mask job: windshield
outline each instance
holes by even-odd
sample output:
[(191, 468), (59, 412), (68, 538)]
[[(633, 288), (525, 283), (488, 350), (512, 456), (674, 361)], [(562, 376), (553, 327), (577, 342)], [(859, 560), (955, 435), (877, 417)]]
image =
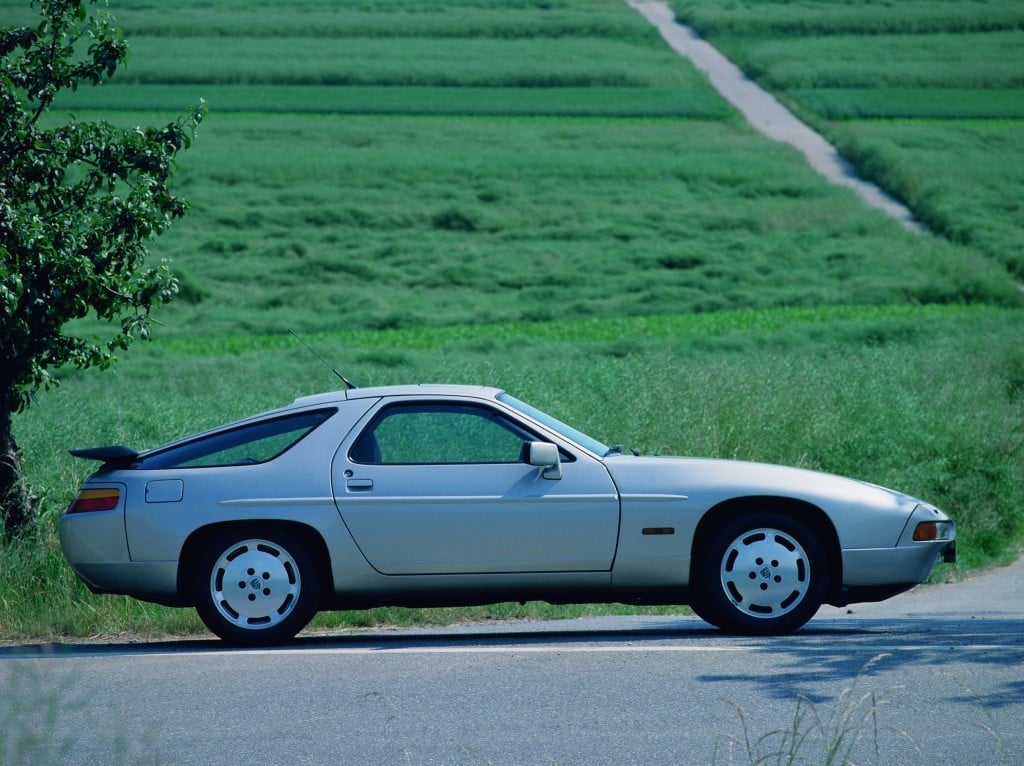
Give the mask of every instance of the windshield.
[(541, 411), (519, 400), (507, 393), (503, 392), (496, 396), (498, 400), (510, 406), (538, 422), (550, 428), (569, 440), (583, 447), (589, 451), (599, 456), (605, 456), (609, 451), (609, 447), (576, 429)]

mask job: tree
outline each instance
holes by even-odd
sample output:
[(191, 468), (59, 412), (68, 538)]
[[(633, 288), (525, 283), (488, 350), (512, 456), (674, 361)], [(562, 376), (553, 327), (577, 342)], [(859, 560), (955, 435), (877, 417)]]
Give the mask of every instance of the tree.
[[(205, 110), (202, 104), (164, 127), (124, 130), (104, 121), (84, 122), (69, 116), (59, 119), (50, 112), (57, 94), (110, 79), (127, 55), (127, 44), (109, 16), (90, 8), (96, 0), (31, 0), (41, 16), (36, 27), (0, 27), (0, 497), (3, 531), (8, 537), (23, 530), (34, 517), (12, 429), (12, 415), (28, 407), (33, 393), (57, 382), (53, 371), (64, 365), (105, 368), (136, 338), (149, 338), (152, 308), (173, 298), (178, 287), (166, 263), (148, 264), (147, 243), (188, 211), (187, 203), (169, 191), (177, 154), (190, 146)], [(92, 314), (101, 321), (103, 337), (74, 335), (67, 324)]]

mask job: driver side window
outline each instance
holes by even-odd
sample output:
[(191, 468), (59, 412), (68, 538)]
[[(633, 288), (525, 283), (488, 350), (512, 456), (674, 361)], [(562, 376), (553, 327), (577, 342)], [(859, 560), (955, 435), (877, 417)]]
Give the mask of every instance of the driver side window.
[(483, 406), (417, 403), (390, 407), (384, 410), (358, 438), (349, 453), (352, 462), (376, 464), (431, 464), (516, 463), (521, 461), (523, 445), (533, 437), (495, 411)]

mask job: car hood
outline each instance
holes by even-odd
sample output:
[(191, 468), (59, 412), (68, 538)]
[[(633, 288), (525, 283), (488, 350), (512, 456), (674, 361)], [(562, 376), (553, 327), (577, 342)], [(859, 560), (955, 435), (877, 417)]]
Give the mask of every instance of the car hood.
[(622, 455), (605, 458), (605, 466), (623, 495), (651, 493), (659, 493), (683, 495), (708, 507), (728, 498), (751, 496), (772, 496), (803, 499), (827, 510), (845, 506), (912, 511), (921, 501), (907, 495), (872, 484), (835, 475), (804, 469), (762, 463), (717, 459), (669, 457), (637, 457)]

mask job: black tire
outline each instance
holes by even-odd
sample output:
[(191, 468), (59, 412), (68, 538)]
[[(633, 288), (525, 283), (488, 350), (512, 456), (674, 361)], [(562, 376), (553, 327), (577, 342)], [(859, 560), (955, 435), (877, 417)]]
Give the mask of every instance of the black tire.
[(774, 510), (746, 514), (730, 519), (713, 532), (705, 550), (698, 553), (692, 592), (693, 609), (703, 619), (727, 631), (751, 635), (777, 635), (795, 631), (809, 620), (821, 606), (826, 591), (828, 572), (824, 548), (816, 534), (805, 523)]
[(209, 544), (200, 558), (194, 583), (196, 610), (207, 627), (226, 642), (237, 645), (256, 646), (283, 643), (292, 639), (315, 615), (319, 596), (319, 580), (313, 558), (299, 540), (289, 533), (272, 527), (252, 526), (245, 528), (236, 528), (217, 535)]

